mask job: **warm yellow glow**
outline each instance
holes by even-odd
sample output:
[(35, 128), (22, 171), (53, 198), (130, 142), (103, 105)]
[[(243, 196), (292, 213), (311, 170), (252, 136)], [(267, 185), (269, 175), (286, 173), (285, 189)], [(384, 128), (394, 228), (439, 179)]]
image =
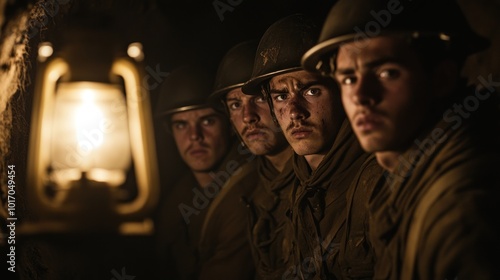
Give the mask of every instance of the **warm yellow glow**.
[[(76, 135), (78, 146), (90, 151), (101, 146), (104, 138), (103, 133), (97, 133), (100, 129), (100, 125), (105, 119), (102, 110), (96, 105), (95, 96), (96, 93), (88, 89), (86, 89), (81, 92), (82, 98), (82, 103), (76, 110), (74, 113), (74, 123), (76, 130)], [(88, 132), (95, 132), (93, 138), (88, 136)], [(87, 140), (92, 139), (91, 143)]]
[(125, 174), (130, 165), (131, 159), (131, 152), (127, 118), (127, 110), (124, 97), (121, 91), (118, 87), (108, 84), (89, 82), (78, 82), (76, 83), (63, 83), (58, 86), (55, 101), (53, 116), (51, 142), (51, 165), (54, 169), (52, 177), (59, 185), (64, 186), (79, 177), (75, 175), (75, 169), (80, 173), (85, 172), (85, 176), (90, 180), (106, 182), (114, 186), (122, 184), (125, 180)]
[(48, 42), (45, 42), (41, 43), (38, 49), (38, 51), (39, 59), (44, 60), (49, 57), (52, 56), (53, 52), (53, 48), (51, 44)]
[(159, 190), (159, 182), (154, 139), (153, 134), (153, 121), (150, 112), (151, 112), (147, 90), (141, 86), (142, 77), (136, 66), (129, 60), (121, 58), (116, 60), (113, 64), (112, 73), (122, 77), (125, 82), (125, 90), (127, 93), (127, 99), (130, 134), (131, 142), (135, 144), (131, 147), (134, 160), (135, 173), (138, 187), (138, 195), (134, 201), (123, 205), (119, 205), (117, 212), (123, 215), (129, 215), (150, 210), (157, 203)]
[(451, 39), (449, 35), (442, 33), (440, 33), (439, 36), (441, 40), (446, 41), (450, 41)]
[(128, 46), (127, 53), (129, 57), (133, 58), (137, 61), (141, 61), (143, 58), (143, 48), (141, 43), (139, 43), (135, 42), (137, 43), (132, 43)]
[[(47, 43), (48, 48), (39, 50), (36, 87), (34, 93), (27, 172), (27, 195), (30, 209), (37, 214), (33, 227), (38, 231), (74, 231), (103, 229), (107, 232), (118, 229), (123, 234), (150, 234), (153, 226), (145, 222), (157, 203), (159, 195), (159, 182), (155, 148), (153, 123), (148, 88), (141, 85), (144, 80), (144, 67), (138, 63), (144, 56), (141, 44), (130, 44), (128, 56), (116, 56), (111, 65), (102, 63), (103, 56), (93, 58), (89, 56), (89, 69), (111, 66), (111, 71), (101, 78), (92, 73), (86, 74), (79, 64), (80, 58), (68, 56), (65, 48), (57, 49), (66, 56), (59, 57)], [(66, 82), (85, 78), (109, 81), (123, 81), (123, 87), (106, 83), (90, 82)], [(95, 207), (110, 221), (108, 228), (101, 219), (88, 219)], [(133, 171), (133, 177), (126, 189), (109, 187), (123, 185)]]

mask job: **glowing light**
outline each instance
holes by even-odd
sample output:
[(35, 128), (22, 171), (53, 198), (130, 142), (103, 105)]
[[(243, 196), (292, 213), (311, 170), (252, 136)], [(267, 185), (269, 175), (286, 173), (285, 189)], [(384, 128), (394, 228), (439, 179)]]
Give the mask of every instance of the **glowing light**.
[(440, 33), (439, 36), (441, 40), (446, 41), (450, 41), (451, 39), (449, 35), (442, 33)]
[[(105, 178), (113, 178), (109, 184), (116, 186), (121, 184), (125, 179), (124, 172), (128, 169), (131, 159), (131, 152), (125, 101), (122, 91), (115, 86), (90, 82), (76, 82), (60, 84), (57, 92), (53, 118), (52, 141), (51, 153), (52, 164), (55, 173), (68, 174), (67, 170), (76, 169), (87, 173), (87, 178), (99, 181), (105, 181)], [(65, 176), (59, 175), (60, 184), (64, 185)], [(66, 180), (74, 180), (73, 176), (67, 176)]]
[(127, 53), (129, 57), (133, 58), (138, 61), (140, 61), (142, 60), (144, 56), (143, 51), (143, 47), (141, 43), (135, 42), (137, 43), (132, 43), (128, 46)]
[(53, 48), (50, 42), (44, 42), (42, 43), (41, 43), (38, 49), (38, 54), (40, 59), (43, 60), (44, 60), (49, 57), (52, 56), (53, 52)]

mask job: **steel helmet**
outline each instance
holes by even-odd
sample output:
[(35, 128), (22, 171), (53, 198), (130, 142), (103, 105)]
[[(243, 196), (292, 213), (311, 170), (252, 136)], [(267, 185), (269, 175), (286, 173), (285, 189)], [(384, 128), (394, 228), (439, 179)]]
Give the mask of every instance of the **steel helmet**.
[(282, 19), (272, 24), (266, 31), (260, 40), (255, 57), (254, 66), (251, 79), (244, 84), (242, 88), (243, 93), (253, 95), (261, 93), (261, 84), (274, 76), (298, 70), (302, 70), (301, 59), (305, 52), (317, 43), (321, 27), (315, 20), (303, 14), (293, 14)]
[(449, 49), (464, 57), (472, 53), (485, 49), (489, 44), (488, 40), (476, 34), (469, 25), (456, 0), (441, 0), (437, 1), (425, 0), (339, 0), (331, 9), (324, 24), (317, 44), (305, 53), (302, 59), (302, 66), (309, 71), (320, 72), (325, 75), (331, 73), (334, 67), (330, 61), (330, 57), (342, 43), (352, 42), (389, 33), (399, 33), (408, 34), (412, 39), (433, 37), (446, 42)]
[(224, 56), (219, 65), (217, 72), (213, 91), (209, 98), (219, 101), (230, 91), (236, 88), (243, 86), (244, 83), (249, 80), (252, 74), (254, 60), (257, 47), (259, 41), (253, 40), (251, 41), (246, 41), (238, 44), (230, 49)]
[(158, 102), (156, 108), (156, 113), (157, 117), (161, 117), (168, 116), (175, 113), (196, 109), (211, 107), (217, 110), (221, 111), (223, 110), (219, 104), (212, 103), (208, 99), (212, 89), (212, 83), (213, 81), (208, 73), (203, 67), (192, 65), (183, 65), (170, 73), (162, 85), (159, 94)]

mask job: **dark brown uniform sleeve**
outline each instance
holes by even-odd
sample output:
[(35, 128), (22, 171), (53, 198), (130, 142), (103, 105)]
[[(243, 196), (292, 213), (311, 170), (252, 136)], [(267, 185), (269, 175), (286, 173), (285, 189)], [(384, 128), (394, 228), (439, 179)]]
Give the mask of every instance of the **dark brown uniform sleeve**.
[(202, 232), (200, 247), (200, 257), (201, 263), (200, 267), (199, 279), (205, 280), (220, 279), (222, 278), (226, 280), (253, 279), (255, 270), (249, 242), (246, 235), (248, 218), (248, 213), (245, 205), (242, 201), (242, 197), (250, 197), (257, 183), (256, 168), (250, 164), (246, 164), (241, 174), (234, 175), (227, 183), (218, 195), (218, 201), (214, 201), (207, 215), (204, 228)]

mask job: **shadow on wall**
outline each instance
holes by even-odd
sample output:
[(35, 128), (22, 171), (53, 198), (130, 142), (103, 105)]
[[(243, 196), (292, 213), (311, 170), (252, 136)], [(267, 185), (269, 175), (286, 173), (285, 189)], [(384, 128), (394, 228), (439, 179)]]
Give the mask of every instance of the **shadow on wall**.
[[(14, 165), (16, 174), (15, 215), (20, 221), (31, 216), (25, 206), (26, 171), (28, 143), (36, 65), (36, 50), (39, 43), (49, 39), (72, 13), (78, 12), (81, 8), (88, 9), (93, 7), (100, 11), (108, 9), (120, 11), (122, 31), (129, 39), (143, 42), (147, 54), (145, 65), (151, 69), (167, 72), (175, 65), (175, 55), (168, 55), (176, 52), (176, 40), (171, 37), (162, 13), (140, 0), (111, 1), (67, 0), (50, 0), (36, 1), (32, 7), (22, 6), (11, 7), (3, 5), (7, 2), (0, 0), (2, 11), (5, 20), (0, 33), (0, 186), (0, 196), (2, 204), (0, 211), (0, 256), (6, 256), (14, 244), (7, 243), (7, 236), (10, 231), (7, 225), (7, 198), (8, 188), (7, 165)], [(150, 239), (130, 238), (115, 238), (115, 236), (56, 236), (34, 240), (28, 240), (17, 234), (15, 248), (15, 263), (16, 273), (8, 272), (12, 279), (74, 279), (87, 276), (87, 279), (111, 279), (114, 275), (134, 271), (127, 275), (137, 275), (144, 279), (151, 279), (147, 272), (153, 270), (153, 254), (143, 255), (153, 251)], [(4, 276), (8, 265), (4, 260), (0, 266)], [(154, 83), (159, 81), (154, 80), (146, 85), (154, 92)], [(164, 154), (173, 154), (173, 147), (169, 146)], [(168, 172), (176, 173), (173, 166)]]

